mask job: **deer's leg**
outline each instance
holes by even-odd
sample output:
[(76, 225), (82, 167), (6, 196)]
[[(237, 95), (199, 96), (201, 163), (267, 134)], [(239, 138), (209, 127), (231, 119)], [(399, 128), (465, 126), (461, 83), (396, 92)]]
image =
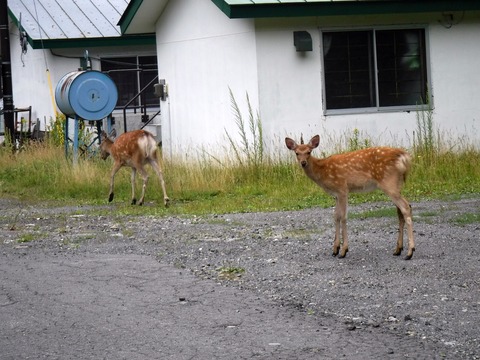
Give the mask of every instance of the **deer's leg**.
[(111, 173), (110, 184), (109, 197), (108, 201), (110, 202), (113, 200), (114, 196), (114, 179), (116, 174), (121, 167), (121, 165), (116, 163), (114, 163), (114, 166)]
[(396, 249), (393, 254), (393, 255), (398, 256), (400, 255), (403, 249), (403, 237), (405, 221), (405, 218), (402, 212), (398, 206), (397, 209), (397, 213), (399, 221), (399, 230)]
[(340, 254), (339, 257), (343, 259), (346, 255), (348, 251), (348, 245), (347, 222), (347, 195), (340, 197), (339, 208), (340, 223), (341, 227), (342, 237), (342, 246), (340, 250)]
[(407, 210), (409, 214), (409, 216), (406, 220), (407, 226), (407, 233), (409, 241), (408, 250), (408, 251), (407, 255), (405, 259), (407, 260), (411, 259), (415, 250), (415, 245), (413, 233), (413, 217), (411, 205), (404, 198), (404, 200), (407, 204)]
[(137, 200), (136, 201), (135, 194), (135, 185), (136, 173), (136, 169), (132, 167), (131, 178), (131, 188), (132, 194), (131, 199), (131, 205), (135, 205)]
[(340, 246), (340, 222), (341, 220), (338, 214), (339, 210), (339, 201), (337, 197), (336, 199), (336, 203), (334, 215), (335, 227), (335, 237), (333, 245), (333, 250), (332, 254), (333, 256), (337, 256), (339, 252)]
[(138, 205), (143, 205), (144, 201), (145, 194), (148, 181), (148, 174), (144, 168), (138, 168), (139, 172), (142, 177), (143, 181), (141, 197), (138, 202)]
[(164, 199), (164, 206), (168, 206), (169, 202), (169, 198), (166, 192), (165, 182), (164, 181), (163, 174), (160, 167), (155, 159), (150, 159), (150, 163), (153, 168), (155, 171), (158, 177), (162, 188)]
[[(340, 195), (336, 197), (335, 218), (335, 239), (333, 247), (333, 256), (338, 255), (340, 249), (340, 258), (344, 258), (348, 250), (348, 239), (346, 225), (347, 195)], [(342, 241), (340, 240), (340, 236), (342, 237)], [(340, 247), (341, 243), (342, 245), (341, 250)]]
[[(408, 250), (407, 254), (405, 258), (407, 260), (411, 259), (415, 250), (415, 246), (413, 234), (413, 227), (412, 212), (411, 207), (407, 200), (398, 193), (394, 194), (386, 192), (398, 208), (397, 212), (400, 212), (402, 215), (404, 223), (407, 227), (408, 243)], [(400, 244), (403, 248), (403, 230), (402, 221), (400, 220), (399, 229), (401, 232), (397, 241), (397, 248), (394, 254), (399, 255), (401, 251), (397, 254)], [(399, 243), (401, 240), (402, 244)], [(398, 218), (400, 219), (400, 214)]]

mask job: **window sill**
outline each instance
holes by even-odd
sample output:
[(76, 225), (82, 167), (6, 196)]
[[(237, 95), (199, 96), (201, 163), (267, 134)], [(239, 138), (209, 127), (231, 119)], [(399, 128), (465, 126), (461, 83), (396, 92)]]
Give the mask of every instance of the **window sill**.
[(374, 108), (364, 108), (346, 109), (324, 110), (324, 116), (350, 115), (369, 114), (404, 112), (410, 113), (411, 112), (432, 110), (433, 108), (427, 104), (423, 105), (409, 106), (388, 107)]

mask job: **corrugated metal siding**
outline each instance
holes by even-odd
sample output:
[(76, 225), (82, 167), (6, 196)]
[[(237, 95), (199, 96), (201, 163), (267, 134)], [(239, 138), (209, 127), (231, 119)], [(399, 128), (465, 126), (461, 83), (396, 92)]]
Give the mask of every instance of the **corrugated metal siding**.
[(77, 39), (111, 37), (121, 36), (120, 27), (116, 25), (128, 4), (129, 0), (9, 0), (8, 5), (10, 10), (19, 22), (21, 18), (21, 24), (31, 38), (48, 40), (57, 39)]

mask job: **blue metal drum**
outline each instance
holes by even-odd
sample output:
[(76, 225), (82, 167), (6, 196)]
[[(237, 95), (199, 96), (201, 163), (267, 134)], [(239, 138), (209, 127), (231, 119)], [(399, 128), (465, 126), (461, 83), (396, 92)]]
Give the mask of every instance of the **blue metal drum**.
[(55, 94), (55, 99), (59, 110), (68, 117), (78, 117), (87, 120), (101, 120), (111, 114), (116, 105), (118, 97), (118, 92), (115, 84), (111, 78), (107, 75), (98, 71), (90, 70), (86, 71), (77, 71), (68, 73), (61, 78), (56, 87)]

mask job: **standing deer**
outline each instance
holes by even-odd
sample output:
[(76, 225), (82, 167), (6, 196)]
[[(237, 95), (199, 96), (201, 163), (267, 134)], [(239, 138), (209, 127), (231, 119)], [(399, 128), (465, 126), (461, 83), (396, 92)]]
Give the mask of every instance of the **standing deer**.
[[(316, 134), (308, 144), (298, 144), (293, 140), (287, 137), (285, 141), (287, 148), (295, 152), (297, 160), (302, 167), (306, 175), (327, 192), (336, 198), (335, 215), (335, 238), (333, 246), (333, 256), (337, 256), (340, 251), (340, 258), (344, 258), (348, 250), (347, 224), (346, 220), (348, 196), (349, 192), (372, 191), (379, 188), (396, 204), (399, 221), (399, 231), (397, 243), (394, 255), (399, 256), (403, 249), (403, 233), (405, 222), (407, 226), (408, 242), (408, 251), (406, 261), (412, 258), (415, 247), (413, 235), (413, 228), (411, 207), (408, 202), (400, 193), (410, 167), (411, 159), (409, 154), (401, 149), (386, 147), (376, 147), (335, 155), (322, 159), (316, 158), (311, 155), (312, 150), (318, 147), (320, 138)], [(340, 248), (340, 228), (342, 233), (342, 248)]]
[(152, 134), (143, 130), (136, 130), (121, 134), (115, 141), (111, 140), (104, 131), (102, 131), (100, 148), (101, 152), (101, 157), (104, 161), (110, 154), (115, 162), (111, 174), (110, 184), (109, 203), (114, 199), (114, 178), (119, 169), (124, 166), (128, 166), (132, 168), (131, 178), (132, 196), (132, 206), (137, 203), (135, 196), (135, 181), (137, 170), (143, 178), (142, 194), (137, 204), (142, 205), (144, 201), (146, 187), (148, 180), (148, 174), (145, 169), (144, 165), (148, 163), (152, 166), (159, 178), (164, 197), (164, 205), (168, 206), (169, 199), (166, 193), (165, 185), (162, 172), (157, 160), (157, 144)]

